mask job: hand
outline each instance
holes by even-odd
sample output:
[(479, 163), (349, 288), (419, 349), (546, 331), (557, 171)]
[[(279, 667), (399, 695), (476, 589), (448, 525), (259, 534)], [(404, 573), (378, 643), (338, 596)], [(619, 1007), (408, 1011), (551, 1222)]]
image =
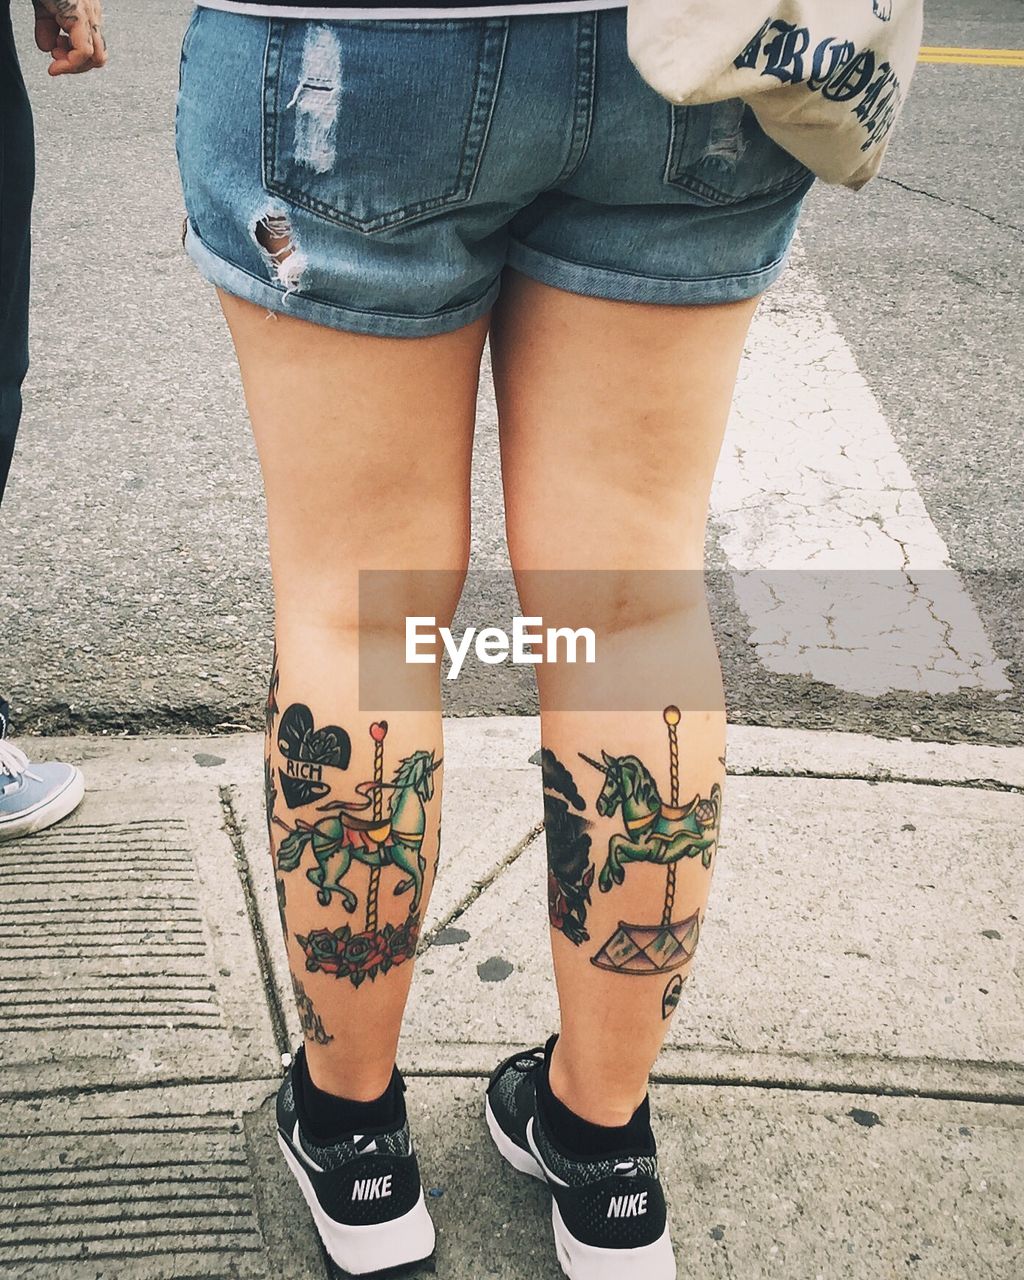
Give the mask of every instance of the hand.
[(81, 73), (104, 66), (108, 60), (107, 47), (102, 32), (103, 13), (100, 0), (32, 0), (35, 11), (35, 37), (38, 48), (52, 56), (48, 72), (52, 76)]

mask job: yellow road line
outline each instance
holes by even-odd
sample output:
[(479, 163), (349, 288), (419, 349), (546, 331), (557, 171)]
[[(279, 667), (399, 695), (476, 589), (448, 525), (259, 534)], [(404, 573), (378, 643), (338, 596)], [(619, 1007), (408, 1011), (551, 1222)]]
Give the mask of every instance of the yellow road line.
[(1024, 59), (1005, 60), (989, 59), (971, 59), (960, 57), (936, 56), (921, 56), (918, 61), (923, 64), (957, 65), (968, 66), (995, 67), (1024, 68)]
[(919, 61), (923, 63), (957, 65), (991, 66), (1000, 67), (1024, 67), (1024, 50), (1002, 49), (982, 49), (951, 47), (923, 47), (920, 52)]
[(1024, 50), (1014, 49), (993, 49), (935, 46), (936, 47), (924, 46), (920, 52), (927, 54), (964, 54), (972, 56), (1020, 57), (1024, 55)]

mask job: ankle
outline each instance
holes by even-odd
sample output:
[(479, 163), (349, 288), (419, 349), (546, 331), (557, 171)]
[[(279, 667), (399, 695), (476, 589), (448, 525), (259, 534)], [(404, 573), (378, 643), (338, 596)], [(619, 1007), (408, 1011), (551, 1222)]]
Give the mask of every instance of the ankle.
[(328, 1145), (351, 1133), (396, 1127), (405, 1121), (404, 1083), (397, 1069), (393, 1069), (387, 1082), (377, 1095), (364, 1099), (350, 1097), (347, 1085), (342, 1093), (326, 1090), (310, 1075), (308, 1062), (304, 1054), (297, 1065), (296, 1080), (299, 1106), (304, 1128), (315, 1141)]
[(324, 1093), (348, 1099), (354, 1102), (368, 1103), (376, 1100), (389, 1088), (394, 1072), (395, 1063), (338, 1061), (333, 1056), (320, 1053), (310, 1054), (308, 1044), (303, 1051), (305, 1077)]
[[(607, 1159), (624, 1155), (655, 1155), (655, 1141), (651, 1130), (649, 1104), (645, 1098), (632, 1110), (624, 1123), (609, 1124), (587, 1120), (556, 1096), (551, 1087), (548, 1064), (541, 1069), (536, 1087), (537, 1111), (538, 1120), (545, 1134), (563, 1154), (571, 1158), (586, 1160)], [(610, 1115), (615, 1108), (604, 1108), (603, 1114)]]
[(627, 1082), (617, 1079), (613, 1082), (601, 1079), (592, 1071), (577, 1069), (570, 1056), (562, 1047), (562, 1038), (555, 1043), (548, 1069), (548, 1084), (554, 1098), (581, 1119), (593, 1125), (616, 1128), (628, 1125), (647, 1096), (646, 1077), (641, 1086), (630, 1089)]

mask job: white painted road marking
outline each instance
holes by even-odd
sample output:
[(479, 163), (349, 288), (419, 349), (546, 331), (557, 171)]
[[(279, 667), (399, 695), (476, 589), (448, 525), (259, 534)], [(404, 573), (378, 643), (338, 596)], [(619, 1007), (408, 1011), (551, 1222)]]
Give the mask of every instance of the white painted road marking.
[(733, 569), (739, 602), (752, 626), (751, 639), (764, 666), (781, 674), (811, 678), (869, 697), (895, 691), (945, 695), (964, 688), (1004, 693), (1012, 689), (962, 581), (951, 567), (948, 548), (932, 521), (878, 403), (809, 272), (801, 267), (798, 252), (792, 269), (768, 296), (754, 321), (713, 495), (713, 512), (722, 547)]

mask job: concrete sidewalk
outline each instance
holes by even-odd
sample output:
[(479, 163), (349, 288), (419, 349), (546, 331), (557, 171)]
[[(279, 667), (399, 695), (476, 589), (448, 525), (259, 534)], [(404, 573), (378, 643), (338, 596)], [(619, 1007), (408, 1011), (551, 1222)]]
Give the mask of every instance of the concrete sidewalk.
[[(728, 812), (701, 953), (658, 1070), (654, 1094), (682, 1277), (794, 1280), (1012, 1279), (1024, 1273), (1024, 1007), (1018, 862), (1024, 821), (1024, 750), (912, 744), (847, 735), (735, 728), (731, 734)], [(278, 941), (276, 897), (264, 833), (261, 746), (254, 734), (215, 738), (65, 739), (24, 745), (82, 763), (91, 789), (79, 813), (57, 830), (0, 848), (0, 1087), (6, 1106), (0, 1174), (0, 1273), (21, 1278), (323, 1277), (326, 1269), (302, 1201), (277, 1157), (271, 1105), (283, 1054), (300, 1035)], [(456, 720), (447, 725), (444, 863), (431, 906), (402, 1052), (422, 1166), (440, 1236), (435, 1269), (441, 1280), (556, 1280), (543, 1188), (512, 1176), (489, 1146), (481, 1112), (482, 1076), (511, 1048), (540, 1041), (554, 1024), (545, 921), (537, 724), (533, 719)]]

